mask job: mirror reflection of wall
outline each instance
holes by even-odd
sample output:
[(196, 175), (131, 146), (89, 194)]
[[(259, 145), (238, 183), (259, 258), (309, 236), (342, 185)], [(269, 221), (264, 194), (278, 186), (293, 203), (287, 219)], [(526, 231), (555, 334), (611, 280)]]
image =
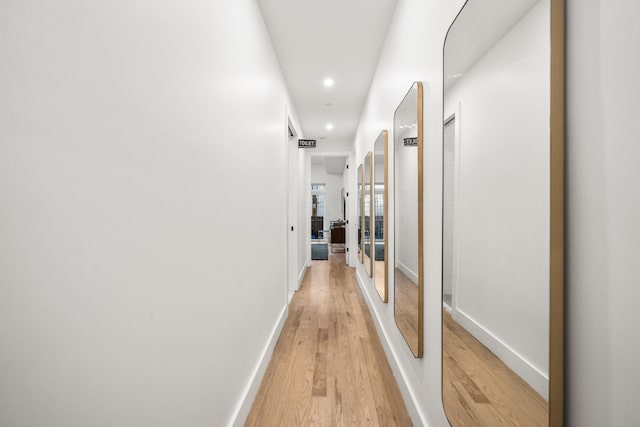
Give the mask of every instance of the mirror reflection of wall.
[(397, 108), (394, 117), (394, 200), (395, 229), (394, 260), (394, 316), (398, 327), (415, 357), (422, 357), (423, 329), (422, 217), (422, 83), (415, 83)]
[(374, 285), (382, 301), (386, 303), (388, 300), (388, 293), (387, 280), (388, 272), (386, 259), (388, 259), (387, 250), (388, 248), (386, 236), (387, 222), (387, 191), (386, 187), (387, 177), (387, 156), (388, 132), (384, 129), (374, 143), (374, 170), (373, 174), (374, 190), (374, 200), (373, 204), (374, 226), (373, 240), (374, 244)]
[(485, 425), (548, 425), (549, 419), (550, 218), (550, 0), (519, 0), (508, 2), (496, 0), (469, 0), (449, 30), (445, 45), (443, 156), (443, 402), (452, 426)]

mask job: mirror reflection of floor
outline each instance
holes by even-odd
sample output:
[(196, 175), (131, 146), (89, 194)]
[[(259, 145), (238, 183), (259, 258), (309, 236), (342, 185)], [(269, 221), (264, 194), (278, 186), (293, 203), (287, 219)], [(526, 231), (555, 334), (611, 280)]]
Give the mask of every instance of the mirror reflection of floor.
[(548, 426), (548, 403), (531, 387), (474, 337), (455, 321), (447, 310), (443, 310), (443, 399), (447, 414), (452, 425), (461, 426)]
[(374, 273), (375, 281), (375, 286), (377, 291), (380, 296), (384, 296), (385, 286), (384, 280), (385, 268), (385, 261), (374, 261), (375, 269)]
[(404, 274), (396, 267), (395, 272), (395, 318), (398, 326), (414, 354), (417, 353), (418, 345), (418, 287)]

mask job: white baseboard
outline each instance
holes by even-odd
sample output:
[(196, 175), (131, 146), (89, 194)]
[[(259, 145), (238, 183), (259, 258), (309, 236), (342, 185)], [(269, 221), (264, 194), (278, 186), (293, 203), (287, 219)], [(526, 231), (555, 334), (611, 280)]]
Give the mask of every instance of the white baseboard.
[(310, 266), (310, 264), (305, 264), (299, 273), (298, 278), (297, 290), (298, 289), (299, 289), (305, 276), (307, 271)]
[(300, 289), (303, 280), (309, 267), (305, 264), (301, 270), (298, 276), (295, 290), (291, 290), (291, 288), (288, 292), (288, 297), (287, 302), (290, 303), (295, 292)]
[(396, 262), (396, 268), (399, 270), (411, 280), (417, 287), (418, 279), (418, 275), (401, 262)]
[(501, 340), (460, 309), (456, 307), (452, 312), (453, 319), (476, 338), (491, 351), (511, 369), (522, 378), (543, 397), (548, 400), (549, 388), (548, 376), (541, 372), (534, 366), (507, 344)]
[(251, 377), (233, 414), (230, 421), (229, 426), (235, 427), (239, 427), (243, 426), (250, 411), (256, 396), (266, 369), (271, 359), (274, 349), (282, 330), (288, 315), (288, 305), (283, 308), (278, 320), (273, 329), (270, 337), (254, 369)]
[(377, 311), (373, 309), (371, 298), (358, 269), (356, 267), (356, 278), (373, 319), (382, 345), (393, 373), (398, 385), (408, 412), (414, 426), (428, 426), (427, 418), (417, 404), (419, 400), (417, 395), (407, 380), (410, 374), (398, 364), (399, 356), (390, 344), (389, 336), (380, 319)]

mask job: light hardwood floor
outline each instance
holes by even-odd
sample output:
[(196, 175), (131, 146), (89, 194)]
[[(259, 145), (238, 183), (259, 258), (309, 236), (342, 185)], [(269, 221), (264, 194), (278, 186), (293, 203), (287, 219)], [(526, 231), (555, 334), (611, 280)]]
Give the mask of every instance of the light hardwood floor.
[(548, 426), (548, 404), (541, 396), (474, 337), (455, 321), (447, 311), (443, 311), (443, 400), (447, 415), (453, 426)]
[(314, 261), (299, 291), (294, 295), (289, 308), (289, 315), (277, 344), (245, 426), (411, 426), (411, 421), (381, 345), (372, 319), (356, 282), (354, 270), (345, 265), (344, 254), (331, 253), (329, 261)]

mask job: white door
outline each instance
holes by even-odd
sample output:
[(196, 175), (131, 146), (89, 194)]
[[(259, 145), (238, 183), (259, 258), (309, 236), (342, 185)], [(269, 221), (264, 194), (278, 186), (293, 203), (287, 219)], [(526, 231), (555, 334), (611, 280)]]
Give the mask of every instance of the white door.
[(297, 226), (298, 222), (297, 201), (298, 155), (297, 140), (295, 136), (289, 137), (288, 146), (288, 194), (287, 198), (288, 202), (288, 227), (287, 231), (288, 235), (287, 242), (287, 277), (289, 300), (292, 295), (298, 288), (297, 265), (298, 265), (298, 231)]

